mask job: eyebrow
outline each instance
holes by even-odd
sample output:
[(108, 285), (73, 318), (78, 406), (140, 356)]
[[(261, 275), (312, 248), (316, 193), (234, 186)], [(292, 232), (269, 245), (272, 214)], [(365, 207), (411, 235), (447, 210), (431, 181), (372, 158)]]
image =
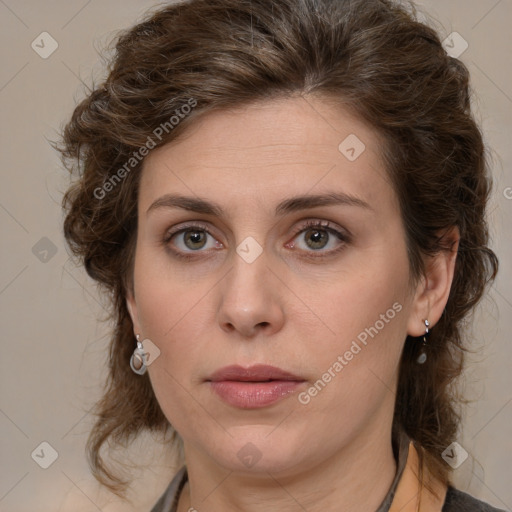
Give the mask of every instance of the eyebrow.
[[(366, 209), (373, 210), (369, 204), (363, 200), (355, 196), (345, 193), (337, 192), (322, 194), (294, 196), (281, 202), (276, 206), (275, 215), (280, 216), (290, 213), (322, 206), (332, 206), (347, 205), (360, 207)], [(196, 197), (186, 196), (171, 194), (166, 194), (153, 202), (148, 209), (146, 213), (161, 208), (178, 208), (198, 213), (222, 217), (225, 213), (221, 206), (214, 202)]]

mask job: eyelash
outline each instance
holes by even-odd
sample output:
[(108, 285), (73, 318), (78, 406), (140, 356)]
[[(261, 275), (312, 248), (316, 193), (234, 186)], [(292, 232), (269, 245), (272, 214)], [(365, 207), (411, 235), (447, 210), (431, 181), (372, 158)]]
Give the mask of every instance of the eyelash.
[[(207, 226), (199, 223), (196, 223), (183, 226), (179, 229), (175, 231), (169, 232), (166, 234), (163, 240), (164, 247), (169, 247), (169, 243), (174, 236), (183, 233), (187, 231), (203, 231), (207, 233), (211, 236), (213, 236)], [(180, 252), (173, 249), (170, 249), (175, 257), (185, 260), (190, 260), (195, 257), (191, 254), (185, 254)]]
[(323, 258), (331, 256), (338, 253), (344, 249), (346, 245), (351, 242), (351, 235), (347, 232), (343, 232), (337, 229), (328, 221), (309, 220), (294, 232), (293, 239), (294, 239), (301, 233), (313, 229), (323, 230), (336, 237), (342, 242), (338, 248), (327, 251), (306, 251), (305, 257), (312, 258)]
[[(292, 239), (294, 239), (302, 232), (312, 229), (317, 229), (325, 231), (337, 237), (342, 243), (338, 248), (328, 251), (324, 251), (317, 255), (313, 255), (315, 251), (306, 251), (305, 257), (314, 258), (322, 258), (330, 256), (339, 252), (345, 248), (345, 245), (351, 242), (351, 235), (346, 232), (342, 232), (332, 226), (329, 221), (321, 221), (316, 220), (312, 221), (308, 221), (295, 231)], [(163, 240), (163, 244), (169, 248), (169, 243), (174, 236), (189, 231), (202, 231), (207, 233), (213, 237), (207, 225), (198, 223), (183, 226), (178, 230), (166, 234)], [(194, 258), (194, 255), (180, 252), (170, 248), (174, 256), (184, 260), (190, 260)], [(203, 252), (201, 251), (191, 251), (194, 252)]]

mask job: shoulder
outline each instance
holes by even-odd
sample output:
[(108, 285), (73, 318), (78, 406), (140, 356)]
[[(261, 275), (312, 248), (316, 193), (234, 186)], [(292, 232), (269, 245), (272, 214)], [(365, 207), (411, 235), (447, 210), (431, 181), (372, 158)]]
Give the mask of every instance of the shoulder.
[(448, 488), (444, 504), (441, 512), (505, 512), (504, 510), (495, 508), (488, 504), (475, 498), (472, 496), (449, 485)]

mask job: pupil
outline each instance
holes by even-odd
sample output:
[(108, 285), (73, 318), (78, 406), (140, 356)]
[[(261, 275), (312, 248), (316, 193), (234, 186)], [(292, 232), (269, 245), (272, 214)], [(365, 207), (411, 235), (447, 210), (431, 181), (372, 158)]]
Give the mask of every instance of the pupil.
[(195, 249), (200, 248), (205, 245), (204, 244), (204, 233), (195, 231), (196, 232), (187, 232), (186, 235), (186, 242), (190, 242), (192, 243), (192, 247), (188, 247)]
[(314, 243), (308, 245), (313, 248), (316, 249), (322, 248), (326, 246), (328, 236), (326, 232), (325, 231), (321, 231), (314, 229), (316, 230), (310, 230), (307, 232), (311, 235), (307, 238), (313, 242)]

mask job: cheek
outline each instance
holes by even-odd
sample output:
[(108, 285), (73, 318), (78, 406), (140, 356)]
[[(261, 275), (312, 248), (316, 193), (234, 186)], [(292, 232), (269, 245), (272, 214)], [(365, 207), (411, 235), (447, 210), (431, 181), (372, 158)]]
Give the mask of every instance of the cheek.
[[(346, 345), (359, 337), (363, 342), (369, 331), (381, 338), (392, 339), (406, 329), (406, 308), (409, 301), (409, 283), (407, 258), (402, 254), (396, 254), (391, 257), (374, 255), (367, 258), (354, 257), (351, 261), (347, 261), (343, 271), (335, 278), (308, 292), (306, 285), (300, 292), (313, 311), (318, 312), (318, 325), (324, 324), (324, 331), (330, 340), (338, 339), (340, 344)], [(343, 347), (335, 345), (336, 350)]]
[[(211, 418), (193, 397), (192, 383), (198, 368), (197, 362), (205, 359), (205, 350), (198, 341), (204, 338), (204, 333), (200, 337), (198, 329), (203, 323), (205, 301), (197, 301), (205, 294), (200, 292), (197, 287), (183, 286), (178, 278), (174, 281), (167, 276), (163, 279), (161, 274), (152, 270), (150, 265), (144, 265), (141, 259), (141, 270), (136, 281), (137, 304), (141, 328), (145, 336), (158, 346), (160, 355), (149, 368), (149, 375), (156, 398), (166, 418), (180, 434), (189, 432), (191, 423), (205, 425)], [(214, 423), (208, 426), (211, 432), (216, 427)]]
[(178, 266), (170, 264), (169, 257), (163, 249), (147, 247), (142, 243), (136, 257), (134, 273), (138, 315), (145, 337), (154, 337), (156, 341), (171, 338), (186, 325), (188, 315), (194, 314), (199, 298), (207, 292), (201, 290), (207, 286), (195, 279), (187, 280), (180, 274)]
[(309, 364), (314, 366), (323, 398), (318, 401), (318, 406), (330, 403), (350, 404), (350, 408), (355, 411), (386, 393), (395, 385), (401, 352), (406, 335), (409, 304), (409, 281), (407, 256), (404, 247), (404, 251), (375, 253), (372, 258), (351, 261), (342, 277), (333, 284), (323, 287), (322, 297), (315, 302), (312, 294), (308, 299), (312, 309), (320, 312), (321, 321), (330, 329), (323, 328), (321, 332), (326, 334), (315, 339), (313, 328), (307, 339), (311, 339), (309, 350), (312, 356)]
[(181, 289), (164, 279), (150, 279), (147, 274), (145, 279), (138, 282), (137, 303), (140, 322), (144, 337), (148, 338), (156, 344), (160, 350), (160, 356), (153, 369), (155, 372), (161, 368), (177, 376), (187, 376), (188, 381), (191, 376), (193, 362), (204, 356), (200, 341), (205, 337), (204, 328), (207, 302), (199, 299), (206, 294), (195, 288), (193, 293), (188, 286)]
[[(169, 422), (178, 432), (183, 439), (195, 439), (200, 438), (203, 432), (207, 431), (213, 436), (223, 434), (222, 429), (218, 432), (220, 425), (216, 417), (215, 409), (210, 410), (209, 405), (202, 403), (195, 395), (194, 390), (190, 388), (189, 382), (185, 378), (187, 371), (180, 373), (179, 369), (185, 367), (181, 360), (175, 369), (171, 367), (168, 356), (163, 355), (161, 359), (157, 360), (149, 371), (151, 385), (160, 408)], [(173, 358), (180, 357), (173, 353)]]
[(170, 275), (170, 266), (166, 267), (147, 251), (141, 250), (136, 259), (134, 272), (138, 319), (143, 337), (152, 341), (160, 350), (159, 356), (149, 368), (149, 373), (158, 401), (172, 402), (180, 385), (187, 386), (184, 379), (190, 371), (191, 361), (198, 356), (195, 352), (198, 348), (193, 341), (198, 338), (188, 330), (194, 324), (190, 321), (198, 314), (197, 309), (199, 305), (190, 292), (190, 287), (183, 285), (181, 281)]
[(329, 296), (331, 307), (325, 313), (325, 320), (337, 334), (315, 340), (309, 347), (310, 358), (307, 364), (313, 368), (315, 377), (302, 397), (300, 411), (315, 424), (312, 428), (344, 432), (348, 435), (370, 423), (373, 417), (386, 409), (392, 412), (401, 352), (405, 338), (407, 307), (398, 289), (387, 281), (378, 283), (369, 290), (361, 288), (360, 283), (355, 281), (346, 294), (338, 292)]

